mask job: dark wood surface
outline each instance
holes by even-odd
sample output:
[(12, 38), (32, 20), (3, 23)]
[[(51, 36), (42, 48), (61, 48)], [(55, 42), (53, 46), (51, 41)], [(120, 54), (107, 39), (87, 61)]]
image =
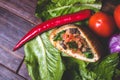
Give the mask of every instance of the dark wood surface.
[(0, 80), (31, 80), (28, 74), (26, 67), (24, 63), (24, 52), (23, 47), (20, 49), (14, 52), (12, 50), (15, 45), (23, 36), (26, 32), (36, 25), (36, 24), (41, 23), (41, 20), (36, 18), (34, 15), (35, 11), (36, 3), (37, 5), (37, 0), (0, 0)]
[[(15, 45), (23, 36), (26, 32), (36, 25), (36, 24), (41, 23), (41, 19), (37, 19), (34, 15), (36, 6), (37, 4), (37, 0), (0, 0), (0, 80), (31, 80), (28, 74), (26, 67), (24, 63), (24, 52), (23, 47), (18, 50), (14, 52), (12, 50)], [(113, 6), (111, 6), (111, 4), (103, 4), (103, 6), (102, 10), (110, 13), (111, 11), (112, 13), (111, 9), (113, 10), (116, 5), (116, 4)], [(110, 5), (111, 7), (110, 8), (106, 7), (106, 5)], [(106, 2), (109, 2), (109, 0), (106, 0)]]

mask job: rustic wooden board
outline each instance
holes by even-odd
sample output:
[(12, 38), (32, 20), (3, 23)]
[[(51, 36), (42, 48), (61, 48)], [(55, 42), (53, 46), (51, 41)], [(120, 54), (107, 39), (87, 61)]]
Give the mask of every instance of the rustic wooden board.
[(0, 0), (0, 6), (8, 10), (16, 15), (17, 15), (23, 18), (28, 21), (29, 21), (34, 24), (37, 24), (41, 22), (41, 20), (36, 18), (34, 15), (37, 2), (37, 0)]
[[(0, 80), (23, 80), (28, 79), (26, 80), (31, 80), (28, 74), (25, 64), (23, 63), (24, 61), (24, 52), (23, 47), (20, 49), (14, 52), (12, 50), (16, 43), (20, 40), (23, 35), (35, 25), (42, 22), (41, 21), (41, 20), (36, 18), (34, 15), (36, 6), (37, 0), (0, 0)], [(106, 11), (110, 13), (114, 8), (115, 5), (108, 4), (104, 4), (103, 6), (110, 5), (110, 8), (106, 7), (103, 8), (103, 11)], [(110, 2), (110, 0), (106, 0), (106, 2)], [(118, 80), (120, 79), (119, 77)], [(116, 2), (115, 0), (114, 2)], [(117, 3), (118, 5), (118, 2)]]
[[(0, 80), (25, 80), (23, 79), (26, 78), (28, 80), (30, 80), (30, 76), (29, 78), (28, 73), (25, 64), (23, 64), (24, 56), (24, 52), (23, 47), (20, 49), (14, 52), (12, 50), (16, 43), (21, 39), (23, 35), (35, 25), (39, 23), (41, 23), (41, 19), (38, 19), (34, 16), (37, 0), (0, 0), (0, 54), (0, 64), (5, 65), (1, 67), (0, 68)], [(24, 78), (18, 78), (20, 77), (18, 75), (17, 77), (17, 73), (18, 74), (24, 77)], [(3, 72), (1, 72), (3, 68), (3, 71), (5, 66), (5, 71)], [(11, 78), (9, 77), (13, 75), (13, 77)], [(12, 73), (15, 72), (14, 74)], [(8, 69), (10, 70), (7, 70)], [(16, 73), (16, 76), (15, 74)]]
[(22, 77), (11, 71), (4, 67), (5, 66), (0, 65), (0, 80), (26, 80), (26, 79)]
[(22, 48), (17, 51), (13, 52), (12, 50), (15, 45), (28, 30), (34, 26), (33, 24), (15, 15), (4, 9), (0, 7), (0, 64), (2, 64), (9, 68), (10, 69), (16, 72), (20, 65), (22, 61), (24, 56), (24, 52), (23, 48)]
[(23, 63), (18, 73), (20, 75), (24, 77), (28, 80), (31, 80), (30, 76), (28, 75), (28, 71), (27, 71), (25, 63)]

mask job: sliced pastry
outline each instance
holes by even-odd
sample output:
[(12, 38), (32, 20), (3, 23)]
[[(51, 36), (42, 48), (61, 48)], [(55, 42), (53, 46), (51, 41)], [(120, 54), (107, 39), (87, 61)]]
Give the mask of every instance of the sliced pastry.
[(96, 62), (98, 59), (99, 61), (100, 55), (102, 52), (101, 47), (100, 47), (101, 45), (97, 40), (95, 37), (95, 36), (92, 35), (89, 30), (84, 27), (79, 27), (72, 24), (67, 24), (69, 25), (65, 25), (55, 29), (51, 32), (50, 39), (51, 43), (58, 49), (68, 55), (75, 58), (89, 62)]

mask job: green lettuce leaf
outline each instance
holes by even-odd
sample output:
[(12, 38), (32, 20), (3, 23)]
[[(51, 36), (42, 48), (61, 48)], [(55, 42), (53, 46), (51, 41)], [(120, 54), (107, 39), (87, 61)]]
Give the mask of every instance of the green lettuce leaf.
[[(99, 61), (94, 63), (90, 63), (75, 59), (67, 56), (63, 53), (58, 50), (51, 44), (49, 40), (49, 36), (51, 31), (47, 32), (46, 32), (38, 36), (34, 39), (30, 41), (26, 44), (25, 45), (24, 49), (25, 53), (25, 62), (27, 66), (28, 72), (32, 79), (33, 80), (112, 80), (112, 78), (116, 76), (113, 75), (115, 75), (119, 76), (120, 72), (120, 70), (116, 68), (119, 62), (119, 58), (118, 54), (113, 54), (109, 55), (103, 59)], [(36, 10), (36, 16), (42, 18), (42, 20), (46, 20), (54, 17), (66, 14), (72, 13), (85, 9), (91, 9), (95, 11), (99, 11), (101, 8), (101, 2), (99, 2), (99, 0), (58, 0), (38, 0), (38, 4)], [(83, 24), (85, 22), (84, 20)]]
[(76, 58), (68, 58), (64, 59), (64, 60), (66, 64), (65, 64), (67, 72), (65, 73), (64, 74), (64, 78), (63, 78), (64, 80), (67, 79), (68, 75), (72, 77), (68, 80), (113, 80), (114, 75), (119, 74), (119, 70), (116, 70), (116, 68), (118, 65), (120, 61), (118, 60), (120, 59), (118, 55), (119, 54), (112, 54), (105, 57), (105, 58), (100, 61), (94, 63), (90, 63), (75, 59)]
[(37, 37), (26, 44), (24, 49), (25, 51), (25, 63), (26, 63), (29, 74), (31, 76), (32, 80), (61, 80), (62, 75), (65, 69), (65, 68), (60, 55), (60, 51), (59, 51), (55, 48), (53, 47), (49, 41), (49, 37), (48, 37), (49, 35), (48, 34), (50, 33), (46, 32), (48, 33), (44, 33), (40, 36), (37, 36)]
[(89, 63), (84, 61), (79, 60), (74, 58), (68, 58), (68, 57), (65, 59), (64, 60), (66, 64), (65, 67), (66, 65), (66, 70), (69, 72), (65, 73), (64, 74), (63, 76), (65, 77), (62, 79), (66, 80), (64, 78), (68, 79), (66, 78), (68, 77), (69, 79), (68, 75), (72, 77), (68, 80), (96, 80), (96, 76), (97, 74), (87, 68), (87, 67)]
[(52, 45), (49, 40), (49, 35), (51, 31), (47, 32), (42, 34), (43, 35), (38, 36), (34, 39), (29, 42), (25, 45), (25, 60), (30, 77), (31, 75), (32, 80), (111, 80), (116, 76), (114, 75), (119, 76), (120, 72), (117, 68), (118, 64), (119, 66), (120, 59), (118, 54), (112, 54), (107, 56), (99, 61), (94, 63), (90, 63), (86, 62), (73, 58), (66, 56), (61, 56), (61, 52), (54, 47)]
[(102, 6), (100, 1), (98, 0), (66, 0), (68, 1), (64, 0), (38, 0), (38, 3), (36, 9), (36, 16), (41, 18), (43, 21), (54, 17), (66, 14), (72, 13), (85, 9), (91, 9), (95, 11), (97, 11), (101, 9), (101, 5)]
[(120, 61), (119, 62), (119, 58), (118, 54), (113, 54), (109, 55), (104, 59), (98, 63), (96, 65), (93, 70), (97, 75), (97, 80), (113, 80), (113, 77), (115, 73), (117, 67)]

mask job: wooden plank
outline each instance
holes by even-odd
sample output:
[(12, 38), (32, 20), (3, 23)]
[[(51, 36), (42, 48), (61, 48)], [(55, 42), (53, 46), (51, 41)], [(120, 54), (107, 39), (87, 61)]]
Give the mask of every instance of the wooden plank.
[(0, 0), (0, 7), (2, 7), (17, 15), (31, 22), (32, 23), (37, 24), (41, 22), (41, 20), (36, 18), (34, 15), (35, 14), (35, 10), (37, 2), (37, 0)]
[(0, 80), (24, 80), (26, 79), (18, 75), (4, 67), (5, 66), (0, 65)]
[(28, 80), (31, 80), (30, 75), (29, 77), (28, 73), (25, 63), (23, 63), (18, 73), (20, 75), (24, 77)]
[(18, 68), (23, 58), (20, 56), (9, 51), (5, 50), (5, 48), (1, 47), (0, 48), (0, 64), (2, 64), (14, 71), (16, 71)]
[(20, 49), (14, 52), (12, 50), (15, 45), (22, 37), (26, 32), (34, 26), (33, 24), (15, 15), (4, 9), (0, 7), (0, 64), (4, 65), (10, 69), (16, 72), (20, 65), (24, 57), (24, 52), (23, 48)]

